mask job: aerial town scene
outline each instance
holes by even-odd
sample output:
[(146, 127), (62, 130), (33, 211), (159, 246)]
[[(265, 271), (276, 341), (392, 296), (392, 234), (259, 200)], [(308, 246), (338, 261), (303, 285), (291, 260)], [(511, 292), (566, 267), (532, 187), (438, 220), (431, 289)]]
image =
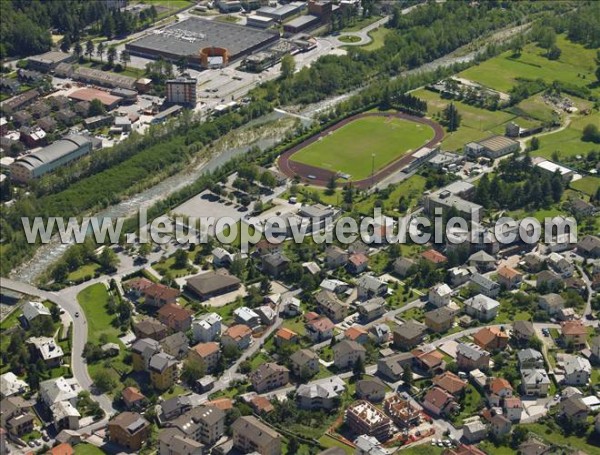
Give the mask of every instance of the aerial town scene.
[(600, 455), (600, 0), (0, 0), (0, 454), (98, 455), (103, 454), (182, 455)]

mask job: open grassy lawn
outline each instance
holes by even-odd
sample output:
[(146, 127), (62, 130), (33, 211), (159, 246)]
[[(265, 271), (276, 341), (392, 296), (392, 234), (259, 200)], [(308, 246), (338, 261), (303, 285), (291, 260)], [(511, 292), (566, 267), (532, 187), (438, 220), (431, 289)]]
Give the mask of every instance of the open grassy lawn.
[(100, 449), (93, 445), (84, 443), (81, 443), (74, 446), (74, 449), (75, 455), (101, 455), (105, 453)]
[(401, 449), (400, 454), (407, 455), (440, 455), (444, 449), (436, 446), (432, 446), (428, 443), (422, 443), (424, 444), (414, 446), (406, 449)]
[(370, 17), (362, 18), (358, 20), (352, 24), (341, 30), (344, 32), (355, 32), (360, 30), (372, 24), (378, 20), (382, 19), (382, 16), (372, 16)]
[(510, 111), (517, 115), (533, 118), (542, 122), (552, 122), (554, 118), (553, 108), (550, 105), (545, 103), (541, 94), (538, 94), (534, 96), (524, 100), (511, 108)]
[(108, 314), (106, 307), (109, 300), (109, 295), (105, 285), (101, 283), (97, 283), (84, 289), (77, 295), (77, 299), (85, 314), (88, 326), (88, 337), (90, 342), (98, 344), (101, 335), (106, 334), (109, 342), (119, 343), (118, 337), (120, 333), (118, 329), (113, 327), (111, 323), (115, 316)]
[(366, 178), (371, 175), (372, 167), (372, 154), (374, 154), (374, 166), (375, 172), (399, 157), (422, 146), (433, 137), (433, 131), (429, 126), (396, 118), (376, 117), (365, 117), (356, 120), (344, 126), (318, 141), (301, 150), (292, 156), (293, 161), (344, 173), (351, 175), (352, 180), (358, 180)]
[(329, 448), (333, 448), (338, 447), (344, 450), (348, 455), (354, 454), (354, 449), (351, 447), (339, 441), (328, 435), (324, 435), (318, 440), (324, 447)]
[(93, 277), (95, 272), (100, 268), (100, 265), (96, 263), (89, 263), (83, 265), (79, 268), (69, 273), (68, 278), (69, 281), (74, 281), (82, 279), (86, 277)]
[[(595, 50), (587, 49), (580, 45), (572, 43), (563, 36), (558, 36), (557, 45), (563, 52), (557, 61), (548, 60), (544, 55), (545, 51), (532, 44), (526, 46), (520, 57), (513, 57), (512, 51), (508, 51), (460, 73), (459, 76), (503, 92), (508, 92), (516, 83), (517, 78), (536, 79), (540, 78), (548, 83), (557, 80), (579, 86), (587, 86), (595, 81)], [(599, 93), (600, 89), (595, 88), (594, 92)]]
[(168, 8), (172, 10), (177, 10), (193, 6), (195, 2), (191, 0), (142, 0), (141, 3), (146, 3), (154, 5), (155, 7), (159, 7)]
[(385, 37), (390, 33), (390, 29), (384, 27), (380, 27), (375, 30), (369, 33), (372, 40), (371, 42), (361, 47), (364, 50), (371, 51), (376, 50), (384, 46), (385, 42)]
[(361, 39), (359, 36), (351, 35), (346, 35), (338, 37), (339, 41), (346, 43), (355, 43), (361, 41)]
[(163, 262), (159, 262), (152, 265), (152, 267), (162, 275), (165, 275), (168, 271), (172, 277), (176, 278), (184, 276), (189, 275), (196, 272), (197, 268), (193, 267), (188, 269), (188, 267), (181, 268), (177, 268), (175, 264), (175, 256), (173, 255)]
[(584, 155), (589, 151), (598, 149), (598, 145), (588, 142), (581, 141), (582, 132), (586, 125), (591, 124), (600, 125), (600, 113), (596, 112), (586, 116), (581, 115), (574, 117), (568, 127), (561, 131), (546, 135), (540, 137), (540, 148), (531, 154), (534, 156), (541, 156), (550, 159), (555, 151), (559, 152), (559, 157), (575, 156), (579, 154)]
[[(518, 118), (515, 114), (501, 111), (491, 111), (468, 105), (458, 101), (454, 101), (441, 98), (439, 94), (433, 92), (425, 89), (420, 89), (412, 93), (412, 94), (426, 101), (428, 105), (428, 115), (433, 116), (439, 113), (451, 102), (453, 102), (462, 118), (461, 124), (457, 131), (452, 133), (447, 133), (442, 142), (443, 148), (447, 150), (462, 150), (463, 146), (469, 142), (483, 139), (494, 134), (503, 133), (505, 124)], [(522, 123), (521, 118), (518, 123)]]
[(591, 196), (595, 194), (600, 186), (600, 178), (591, 176), (587, 176), (570, 184), (570, 188), (581, 192)]
[(527, 424), (523, 425), (525, 428), (541, 437), (543, 439), (553, 444), (574, 449), (580, 449), (585, 453), (591, 455), (600, 455), (600, 448), (596, 446), (593, 446), (587, 442), (586, 438), (578, 437), (574, 435), (568, 437), (560, 432), (551, 430), (549, 427), (541, 423), (534, 423), (532, 424)]

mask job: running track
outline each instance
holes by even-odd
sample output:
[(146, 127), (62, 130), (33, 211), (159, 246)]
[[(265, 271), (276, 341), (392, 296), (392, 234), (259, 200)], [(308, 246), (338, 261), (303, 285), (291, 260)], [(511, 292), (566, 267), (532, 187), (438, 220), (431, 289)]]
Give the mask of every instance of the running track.
[[(323, 137), (345, 125), (357, 119), (369, 116), (390, 116), (428, 125), (434, 130), (434, 137), (422, 147), (432, 148), (440, 143), (444, 136), (444, 132), (441, 126), (430, 119), (422, 117), (418, 117), (403, 113), (396, 113), (392, 114), (382, 113), (362, 113), (347, 118), (282, 153), (278, 160), (278, 166), (284, 174), (291, 178), (298, 176), (305, 182), (319, 186), (326, 186), (335, 172), (318, 167), (313, 166), (292, 161), (292, 155)], [(352, 186), (361, 189), (366, 189), (370, 187), (372, 182), (377, 183), (404, 168), (412, 161), (415, 151), (400, 157), (375, 173), (373, 178), (369, 177), (365, 179), (352, 182)], [(309, 174), (316, 177), (313, 179), (308, 179)]]

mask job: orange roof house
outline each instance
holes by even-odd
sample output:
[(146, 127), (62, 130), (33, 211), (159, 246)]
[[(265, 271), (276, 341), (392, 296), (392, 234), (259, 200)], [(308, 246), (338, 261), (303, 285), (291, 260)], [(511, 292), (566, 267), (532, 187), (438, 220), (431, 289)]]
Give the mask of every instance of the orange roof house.
[(344, 337), (347, 339), (357, 342), (361, 344), (368, 340), (368, 332), (361, 327), (353, 326), (345, 330)]
[(453, 395), (457, 394), (467, 387), (467, 382), (463, 380), (455, 374), (449, 371), (446, 371), (441, 374), (434, 377), (432, 381), (434, 385), (439, 387), (449, 393)]
[(295, 332), (289, 329), (284, 327), (285, 328), (280, 328), (277, 332), (275, 337), (276, 339), (276, 343), (281, 344), (290, 343), (296, 341), (298, 338), (298, 334)]
[(61, 443), (48, 451), (48, 454), (53, 455), (73, 455), (75, 452), (73, 448), (70, 444), (66, 443)]
[(437, 264), (441, 264), (447, 262), (448, 258), (441, 253), (433, 249), (429, 249), (421, 254), (422, 258), (437, 265)]
[(484, 327), (473, 336), (474, 341), (477, 345), (486, 350), (498, 350), (503, 349), (508, 345), (509, 336), (507, 332), (497, 327)]

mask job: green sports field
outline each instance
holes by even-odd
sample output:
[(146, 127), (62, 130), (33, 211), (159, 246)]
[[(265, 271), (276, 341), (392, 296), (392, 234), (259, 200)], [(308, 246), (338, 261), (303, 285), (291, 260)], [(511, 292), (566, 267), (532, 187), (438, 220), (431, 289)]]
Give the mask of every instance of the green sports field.
[(434, 132), (432, 128), (426, 125), (401, 119), (390, 117), (373, 116), (360, 118), (349, 123), (294, 154), (289, 160), (350, 175), (352, 180), (359, 180), (369, 177), (372, 171), (372, 155), (374, 154), (374, 170), (377, 171), (396, 159), (411, 151), (415, 151), (434, 137)]

